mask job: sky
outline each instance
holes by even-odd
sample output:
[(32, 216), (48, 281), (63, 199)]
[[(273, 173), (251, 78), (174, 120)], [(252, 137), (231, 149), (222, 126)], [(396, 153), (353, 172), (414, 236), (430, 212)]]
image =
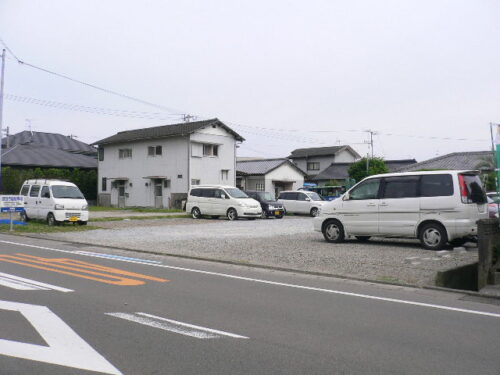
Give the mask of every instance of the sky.
[(375, 131), (373, 155), (389, 159), (415, 158), (419, 161), (452, 152), (491, 150), (490, 123), (500, 123), (500, 1), (494, 0), (383, 0), (240, 1), (236, 0), (130, 1), (126, 0), (42, 1), (0, 0), (0, 37), (17, 57), (26, 63), (156, 105), (151, 106), (65, 79), (17, 62), (10, 53), (6, 61), (3, 127), (9, 126), (10, 134), (26, 130), (61, 133), (91, 144), (120, 131), (182, 122), (184, 113), (203, 119), (217, 117), (245, 138), (238, 150), (238, 156), (285, 157), (296, 148), (350, 145), (363, 156), (369, 153), (367, 130)]

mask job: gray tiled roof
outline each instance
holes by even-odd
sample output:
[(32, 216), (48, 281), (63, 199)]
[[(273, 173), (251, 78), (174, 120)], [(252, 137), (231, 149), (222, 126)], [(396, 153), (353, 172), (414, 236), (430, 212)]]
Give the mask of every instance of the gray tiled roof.
[[(311, 179), (314, 181), (333, 180), (331, 179), (341, 180), (349, 178), (348, 172), (349, 168), (353, 163), (332, 163), (331, 165)], [(385, 163), (390, 172), (394, 172), (404, 166), (412, 165), (416, 163), (416, 159), (402, 159), (400, 160), (385, 160)]]
[(345, 145), (340, 146), (323, 147), (315, 148), (304, 148), (293, 150), (288, 158), (292, 159), (297, 158), (302, 158), (314, 156), (328, 156), (333, 155), (344, 149), (347, 149), (353, 152), (356, 157), (361, 157), (358, 153), (349, 146)]
[(131, 142), (140, 140), (161, 138), (191, 134), (197, 130), (212, 125), (219, 125), (230, 133), (239, 141), (243, 141), (245, 139), (219, 120), (216, 118), (208, 120), (176, 124), (131, 130), (127, 131), (123, 131), (111, 136), (93, 143), (95, 145), (103, 145), (107, 144)]
[(97, 169), (97, 159), (86, 155), (73, 153), (42, 145), (32, 144), (18, 144), (2, 151), (2, 166), (44, 167), (63, 168)]
[(284, 158), (280, 158), (276, 159), (266, 159), (258, 160), (238, 161), (236, 165), (237, 174), (250, 175), (264, 175), (284, 164), (288, 164), (295, 168), (298, 171), (303, 174), (305, 173), (289, 160)]
[[(47, 146), (57, 149), (75, 153), (90, 155), (96, 155), (97, 150), (93, 147), (85, 143), (61, 134), (40, 132), (23, 131), (9, 136), (9, 146), (12, 147), (19, 144), (35, 144)], [(5, 136), (2, 140), (2, 147), (6, 147), (7, 143), (7, 139)]]
[(479, 151), (477, 152), (457, 152), (444, 155), (424, 161), (404, 167), (398, 169), (397, 172), (405, 172), (410, 171), (439, 169), (448, 170), (474, 170), (480, 168), (480, 163), (484, 161), (485, 159), (493, 157), (493, 151)]

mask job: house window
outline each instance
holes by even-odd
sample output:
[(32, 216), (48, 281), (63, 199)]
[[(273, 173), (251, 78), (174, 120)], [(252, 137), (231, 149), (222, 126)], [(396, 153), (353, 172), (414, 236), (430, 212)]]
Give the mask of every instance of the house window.
[(307, 165), (307, 170), (320, 170), (320, 163), (318, 162), (308, 162)]
[(119, 149), (119, 159), (132, 158), (132, 149)]
[(182, 179), (184, 177), (182, 176), (184, 175), (181, 174), (177, 175), (178, 180), (179, 179)]
[(157, 156), (161, 156), (162, 154), (162, 146), (148, 146), (148, 156), (153, 156), (151, 157)]
[(191, 181), (191, 185), (200, 185), (200, 179), (192, 179)]
[(170, 188), (170, 180), (166, 179), (164, 181), (164, 188)]
[(108, 190), (107, 189), (107, 178), (105, 177), (103, 177), (101, 181), (102, 182), (101, 186), (101, 190), (104, 191)]
[(263, 183), (256, 183), (256, 190), (259, 191), (264, 191), (265, 189), (265, 184)]
[(203, 147), (203, 156), (218, 156), (218, 145), (206, 144), (204, 144)]
[(230, 170), (225, 169), (221, 170), (221, 179), (224, 180), (228, 180), (229, 176), (229, 171)]
[(100, 161), (104, 161), (104, 148), (100, 147), (98, 149), (98, 160)]

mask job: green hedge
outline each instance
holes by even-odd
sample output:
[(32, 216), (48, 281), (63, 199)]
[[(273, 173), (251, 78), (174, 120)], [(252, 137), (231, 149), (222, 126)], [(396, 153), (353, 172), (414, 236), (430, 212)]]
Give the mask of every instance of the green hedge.
[(87, 200), (97, 200), (97, 171), (93, 170), (68, 169), (48, 168), (34, 168), (36, 169), (4, 167), (2, 169), (2, 194), (18, 194), (22, 184), (25, 180), (36, 178), (58, 179), (72, 182), (79, 187)]

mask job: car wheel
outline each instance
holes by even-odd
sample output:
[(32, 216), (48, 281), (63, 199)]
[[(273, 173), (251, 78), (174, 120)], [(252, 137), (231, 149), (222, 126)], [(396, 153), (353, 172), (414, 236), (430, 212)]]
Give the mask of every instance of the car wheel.
[(25, 211), (21, 211), (23, 212), (20, 212), (20, 220), (24, 222), (28, 222), (30, 220), (27, 215)]
[(318, 216), (319, 212), (319, 209), (317, 207), (313, 207), (310, 211), (310, 215), (311, 217), (315, 217)]
[(278, 218), (276, 219), (282, 219), (284, 215), (278, 215), (274, 217)]
[(87, 221), (78, 221), (78, 225), (83, 226), (87, 225)]
[(212, 215), (211, 218), (213, 219), (217, 219), (220, 217), (217, 215)]
[(195, 207), (191, 210), (191, 214), (193, 219), (197, 219), (201, 218), (201, 213), (199, 209), (200, 208)]
[(450, 241), (449, 240), (450, 245), (454, 247), (458, 247), (461, 246), (467, 242), (467, 239), (463, 238), (457, 238)]
[(238, 216), (236, 209), (232, 208), (230, 208), (227, 212), (227, 218), (231, 221), (235, 220), (239, 217)]
[(344, 230), (342, 224), (337, 220), (328, 220), (323, 226), (323, 230), (322, 230), (324, 237), (327, 242), (338, 243), (343, 242), (345, 237)]
[(47, 216), (47, 224), (50, 226), (54, 226), (59, 225), (59, 222), (55, 220), (54, 214), (50, 213)]
[(355, 236), (358, 241), (362, 242), (366, 242), (372, 237), (370, 236)]
[(441, 225), (437, 223), (428, 223), (423, 226), (420, 232), (419, 238), (422, 246), (426, 249), (433, 250), (439, 250), (443, 248), (447, 241), (447, 234), (445, 228)]

